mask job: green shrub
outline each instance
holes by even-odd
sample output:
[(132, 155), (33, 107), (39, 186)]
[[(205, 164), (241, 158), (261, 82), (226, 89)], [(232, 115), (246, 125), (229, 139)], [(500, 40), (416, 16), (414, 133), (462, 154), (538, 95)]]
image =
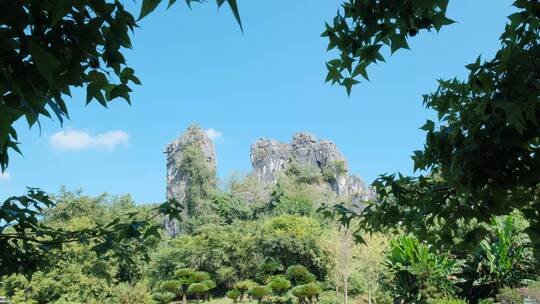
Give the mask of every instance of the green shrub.
[(490, 298), (485, 298), (487, 299), (482, 299), (478, 301), (478, 304), (495, 304), (495, 303), (494, 299)]
[(281, 277), (275, 277), (269, 284), (270, 287), (275, 294), (279, 296), (284, 295), (288, 291), (291, 286), (291, 282), (285, 278)]
[(13, 274), (13, 275), (2, 277), (0, 281), (0, 294), (4, 295), (10, 298), (14, 296), (18, 289), (19, 290), (24, 290), (28, 285), (28, 281), (23, 275), (17, 274)]
[(264, 301), (261, 303), (266, 304), (293, 304), (294, 302), (292, 297), (288, 295), (282, 295), (278, 296), (273, 296), (269, 297)]
[(428, 301), (429, 304), (468, 304), (468, 302), (466, 300), (454, 298), (442, 298), (444, 299), (439, 299)]
[(196, 271), (191, 274), (190, 278), (192, 282), (196, 282), (198, 283), (210, 279), (210, 275), (206, 272), (200, 271)]
[(244, 281), (237, 282), (234, 286), (234, 288), (240, 292), (240, 300), (243, 302), (244, 297), (250, 289), (258, 284), (251, 280), (242, 280)]
[(347, 172), (347, 168), (346, 164), (344, 160), (336, 160), (329, 162), (322, 170), (322, 175), (325, 181), (332, 183), (336, 182), (336, 177), (345, 175)]
[(152, 299), (158, 303), (161, 304), (167, 304), (175, 298), (175, 294), (170, 292), (158, 292), (152, 294)]
[(523, 303), (523, 299), (522, 297), (516, 289), (506, 288), (502, 288), (496, 296), (498, 303), (503, 304), (521, 304)]
[(148, 291), (144, 286), (140, 285), (131, 286), (127, 283), (121, 283), (115, 287), (114, 290), (115, 297), (118, 299), (119, 304), (150, 304), (151, 300)]
[(472, 257), (472, 261), (469, 264), (470, 272), (477, 276), (473, 283), (474, 286), (487, 287), (491, 290), (495, 291), (504, 287), (518, 288), (526, 286), (526, 283), (533, 278), (532, 273), (534, 273), (534, 259), (529, 236), (523, 231), (527, 225), (522, 223), (524, 220), (517, 214), (494, 217), (488, 227), (489, 235), (480, 242), (478, 250)]
[(335, 291), (322, 291), (320, 295), (317, 303), (320, 304), (340, 304), (343, 302), (339, 300), (336, 296), (336, 295)]
[(205, 280), (201, 282), (203, 284), (207, 286), (208, 290), (211, 290), (217, 287), (217, 285), (215, 281), (208, 279), (209, 280)]
[(180, 289), (182, 284), (181, 281), (177, 280), (167, 280), (169, 281), (164, 281), (160, 286), (160, 291), (173, 293), (176, 296), (180, 294)]
[(462, 261), (451, 259), (437, 252), (431, 247), (422, 243), (412, 235), (405, 235), (391, 241), (390, 246), (390, 250), (387, 256), (385, 263), (387, 267), (393, 274), (390, 286), (394, 295), (408, 303), (426, 303), (427, 300), (440, 298), (446, 296), (452, 296), (456, 289), (454, 284), (458, 282), (456, 274), (461, 273)]
[(236, 303), (237, 302), (241, 295), (240, 291), (239, 291), (235, 289), (231, 290), (226, 293), (226, 297), (234, 301), (232, 302)]
[(268, 278), (278, 273), (283, 271), (284, 269), (283, 265), (277, 261), (273, 259), (270, 259), (258, 267), (256, 277), (257, 281), (267, 283), (268, 281), (269, 283)]
[(262, 300), (271, 293), (271, 291), (269, 287), (265, 286), (254, 286), (250, 288), (249, 293), (250, 295), (258, 301), (258, 303), (261, 303)]
[(292, 290), (292, 294), (299, 299), (299, 303), (304, 303), (304, 300), (308, 300), (309, 303), (313, 303), (315, 298), (319, 296), (319, 295), (322, 291), (322, 289), (318, 283), (316, 283), (312, 282), (307, 284), (295, 286)]
[(198, 303), (201, 297), (201, 296), (209, 290), (207, 285), (206, 285), (202, 283), (194, 283), (189, 286), (187, 291), (189, 295), (190, 294), (195, 295)]
[(293, 162), (288, 167), (287, 172), (286, 170), (287, 175), (294, 177), (298, 183), (311, 184), (317, 184), (321, 182), (323, 178), (321, 171), (318, 167), (311, 165), (301, 165), (297, 163)]
[(301, 265), (293, 265), (289, 267), (288, 267), (286, 271), (286, 278), (291, 281), (292, 285), (297, 285), (310, 283), (315, 281), (316, 279), (315, 275), (312, 274), (305, 266)]

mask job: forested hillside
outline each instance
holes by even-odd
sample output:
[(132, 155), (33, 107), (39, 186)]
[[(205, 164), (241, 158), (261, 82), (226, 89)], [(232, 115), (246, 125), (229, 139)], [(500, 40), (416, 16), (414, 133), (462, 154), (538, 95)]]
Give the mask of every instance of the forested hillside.
[[(17, 273), (2, 278), (1, 292), (14, 303), (149, 303), (153, 301), (168, 303), (185, 297), (190, 300), (230, 297), (231, 301), (245, 301), (259, 297), (278, 302), (287, 302), (296, 299), (332, 303), (346, 296), (351, 299), (369, 297), (383, 299), (387, 297), (376, 280), (383, 275), (383, 254), (389, 239), (382, 235), (369, 236), (367, 245), (355, 244), (349, 231), (338, 226), (337, 222), (326, 218), (317, 210), (331, 193), (321, 190), (322, 178), (307, 179), (297, 171), (287, 171), (272, 188), (256, 182), (253, 177), (231, 178), (225, 190), (219, 189), (213, 180), (201, 180), (206, 186), (191, 188), (187, 204), (194, 209), (182, 224), (183, 229), (179, 236), (169, 237), (167, 231), (163, 230), (160, 237), (150, 237), (142, 241), (137, 239), (108, 244), (104, 255), (98, 256), (91, 249), (95, 242), (65, 244), (61, 250), (51, 250), (36, 272), (30, 278)], [(110, 196), (88, 197), (81, 192), (62, 190), (51, 199), (56, 203), (41, 220), (49, 226), (73, 230), (92, 227), (133, 212), (141, 219), (147, 217), (154, 205), (136, 205), (129, 196)], [(199, 150), (193, 148), (188, 167), (200, 169), (196, 173), (206, 176), (209, 169)], [(240, 198), (248, 193), (261, 192), (270, 189), (269, 197), (249, 201)], [(157, 217), (152, 220), (161, 224), (165, 218)], [(197, 189), (205, 190), (196, 194)]]
[[(232, 176), (223, 187), (218, 187), (214, 168), (199, 146), (187, 142), (176, 160), (178, 167), (182, 168), (182, 178), (187, 186), (181, 204), (183, 211), (176, 221), (175, 230), (164, 229), (156, 234), (155, 227), (161, 226), (170, 227), (172, 221), (163, 215), (152, 216), (156, 206), (135, 204), (129, 195), (89, 197), (78, 191), (62, 190), (51, 198), (55, 205), (44, 212), (41, 224), (73, 231), (135, 219), (151, 220), (141, 233), (147, 237), (126, 238), (120, 242), (103, 242), (93, 239), (65, 243), (61, 248), (51, 249), (43, 259), (37, 259), (37, 271), (28, 276), (15, 273), (1, 278), (0, 292), (12, 303), (162, 303), (209, 301), (213, 303), (259, 302), (270, 303), (392, 303), (397, 296), (429, 303), (462, 303), (447, 297), (463, 296), (470, 299), (522, 297), (514, 288), (531, 285), (519, 292), (538, 297), (538, 289), (531, 281), (535, 279), (533, 252), (527, 235), (523, 232), (529, 225), (518, 212), (495, 218), (491, 225), (471, 224), (462, 226), (463, 235), (455, 235), (451, 241), (453, 246), (447, 250), (436, 249), (399, 230), (389, 230), (385, 233), (369, 234), (360, 231), (357, 221), (344, 226), (328, 212), (331, 205), (358, 209), (357, 196), (336, 196), (324, 175), (325, 171), (295, 163), (276, 175), (275, 183), (260, 182), (255, 175)], [(481, 225), (484, 235), (481, 244), (471, 244), (466, 235)]]

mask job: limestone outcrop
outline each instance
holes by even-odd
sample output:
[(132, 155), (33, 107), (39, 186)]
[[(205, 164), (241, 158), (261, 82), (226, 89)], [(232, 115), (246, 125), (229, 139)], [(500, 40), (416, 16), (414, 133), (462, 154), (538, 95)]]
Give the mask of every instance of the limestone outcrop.
[(301, 166), (308, 166), (316, 168), (325, 174), (328, 179), (328, 183), (332, 191), (339, 196), (361, 195), (368, 192), (366, 185), (360, 178), (354, 175), (349, 175), (346, 159), (333, 142), (326, 140), (317, 140), (314, 135), (307, 133), (298, 133), (294, 135), (290, 144), (281, 143), (275, 140), (262, 138), (256, 141), (251, 147), (251, 160), (253, 169), (252, 174), (261, 182), (266, 184), (275, 183), (281, 173), (286, 171), (288, 167), (294, 164)]
[[(175, 199), (182, 204), (186, 196), (186, 192), (190, 184), (189, 176), (183, 171), (181, 166), (183, 159), (183, 151), (187, 146), (191, 146), (200, 150), (204, 158), (208, 163), (215, 176), (216, 168), (216, 157), (214, 145), (205, 131), (197, 125), (193, 124), (177, 139), (168, 144), (165, 151), (167, 158), (167, 175), (166, 179), (167, 185), (166, 196), (167, 200)], [(179, 234), (179, 223), (165, 218), (165, 227), (171, 236)]]
[[(361, 206), (361, 202), (373, 195), (370, 190), (358, 176), (350, 175), (346, 159), (333, 142), (326, 140), (318, 140), (314, 135), (307, 133), (298, 133), (293, 136), (291, 143), (282, 143), (272, 139), (259, 139), (251, 147), (252, 176), (256, 179), (256, 183), (262, 184), (265, 193), (246, 193), (246, 200), (250, 201), (250, 196), (263, 197), (268, 196), (273, 184), (277, 182), (280, 175), (288, 172), (289, 169), (300, 168), (308, 168), (320, 177), (318, 185), (322, 186), (322, 189), (331, 190), (337, 197), (351, 197)], [(187, 192), (191, 183), (189, 174), (183, 171), (184, 149), (189, 146), (199, 149), (204, 159), (215, 177), (216, 169), (216, 158), (215, 149), (212, 141), (204, 130), (197, 125), (191, 125), (180, 137), (167, 145), (165, 152), (167, 156), (167, 189), (166, 196), (168, 200), (174, 199), (181, 204), (185, 202)], [(181, 228), (178, 222), (166, 218), (164, 223), (167, 230), (172, 237), (181, 233)], [(184, 216), (188, 216), (187, 212)]]

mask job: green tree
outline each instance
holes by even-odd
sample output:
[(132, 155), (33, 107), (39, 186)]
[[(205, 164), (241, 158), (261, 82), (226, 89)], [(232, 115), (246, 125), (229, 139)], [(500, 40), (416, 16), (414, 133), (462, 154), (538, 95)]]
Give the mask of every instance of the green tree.
[[(0, 67), (0, 171), (4, 171), (8, 167), (10, 149), (19, 152), (17, 131), (13, 124), (23, 117), (31, 128), (42, 116), (49, 117), (54, 114), (60, 122), (69, 117), (66, 100), (74, 87), (86, 87), (86, 104), (96, 99), (102, 106), (117, 98), (123, 98), (130, 104), (131, 85), (141, 83), (127, 63), (122, 52), (131, 47), (129, 32), (138, 27), (136, 18), (118, 1), (96, 0), (69, 1), (57, 0), (35, 1), (25, 0), (21, 1), (1, 1), (0, 6), (0, 25), (3, 33), (0, 37)], [(118, 234), (112, 238), (113, 232), (123, 231), (123, 238), (137, 237), (146, 221), (134, 221), (126, 223), (115, 222), (84, 231), (65, 231), (61, 229), (49, 229), (37, 223), (43, 210), (54, 205), (47, 195), (39, 189), (30, 189), (27, 195), (9, 197), (0, 207), (0, 222), (4, 223), (0, 229), (0, 247), (4, 249), (0, 254), (0, 274), (10, 274), (22, 264), (25, 271), (35, 270), (43, 259), (44, 252), (53, 247), (59, 247), (65, 243), (91, 239), (105, 239), (106, 243), (119, 241)], [(143, 0), (138, 21), (150, 13), (163, 1), (159, 0)], [(227, 1), (236, 19), (240, 23), (236, 0), (217, 0), (218, 7)], [(166, 213), (179, 207), (172, 204), (160, 210)], [(151, 234), (157, 234), (158, 227), (151, 227)], [(176, 219), (176, 210), (168, 213)], [(176, 2), (169, 0), (169, 6)], [(194, 1), (187, 0), (188, 6)], [(103, 251), (100, 246), (95, 251)]]
[(137, 284), (131, 285), (127, 283), (121, 283), (114, 287), (114, 293), (120, 304), (151, 304), (151, 296), (148, 291), (146, 287), (142, 284)]
[(202, 152), (199, 148), (189, 145), (182, 150), (182, 160), (178, 169), (180, 171), (184, 174), (189, 182), (189, 187), (186, 188), (186, 195), (184, 201), (185, 207), (184, 211), (187, 217), (191, 218), (192, 217), (201, 215), (208, 210), (209, 201), (215, 191), (216, 182), (215, 173), (211, 169)]
[[(377, 203), (366, 209), (362, 218), (365, 227), (370, 230), (379, 230), (398, 224), (409, 231), (425, 230), (434, 225), (444, 225), (443, 230), (456, 231), (459, 221), (475, 219), (488, 223), (492, 216), (508, 214), (515, 209), (522, 211), (531, 224), (528, 231), (536, 246), (540, 246), (540, 232), (538, 186), (540, 180), (538, 160), (540, 127), (536, 117), (540, 109), (538, 89), (540, 62), (538, 58), (540, 28), (539, 5), (538, 1), (516, 0), (513, 4), (517, 11), (509, 16), (505, 29), (501, 36), (501, 47), (492, 59), (482, 61), (480, 57), (465, 67), (470, 71), (466, 80), (440, 80), (438, 89), (433, 93), (424, 95), (424, 105), (438, 113), (438, 123), (428, 120), (422, 128), (427, 134), (423, 150), (413, 152), (414, 169), (428, 174), (411, 177), (394, 174), (381, 175), (374, 184), (378, 196)], [(448, 0), (376, 1), (349, 0), (344, 2), (332, 24), (327, 24), (323, 35), (329, 39), (329, 49), (338, 49), (338, 58), (328, 62), (328, 81), (345, 86), (348, 93), (359, 77), (368, 78), (366, 68), (373, 63), (385, 60), (379, 50), (387, 45), (392, 53), (408, 46), (407, 41), (423, 30), (438, 30), (454, 22), (446, 16)], [(474, 244), (479, 238), (468, 240)], [(348, 209), (348, 214), (356, 212)], [(428, 231), (421, 231), (424, 236)]]
[(207, 292), (209, 290), (207, 285), (202, 283), (194, 283), (189, 286), (187, 291), (189, 295), (190, 294), (196, 295), (195, 296), (197, 300), (197, 303), (199, 303), (201, 296)]
[(153, 300), (160, 304), (167, 304), (171, 302), (174, 299), (175, 295), (174, 293), (168, 292), (155, 292), (157, 293), (153, 293), (152, 296)]
[(183, 295), (182, 286), (182, 282), (179, 280), (169, 280), (161, 283), (160, 288), (159, 288), (162, 292), (167, 293), (171, 293), (175, 295), (174, 299), (171, 300), (173, 300)]
[[(51, 111), (60, 122), (69, 117), (66, 99), (73, 87), (86, 87), (87, 104), (94, 99), (106, 107), (108, 102), (119, 97), (130, 102), (130, 83), (140, 84), (139, 80), (134, 74), (134, 70), (127, 65), (123, 52), (131, 47), (130, 31), (138, 27), (137, 21), (149, 15), (163, 0), (143, 0), (138, 20), (124, 6), (121, 1), (64, 1), (60, 0), (34, 1), (3, 1), (0, 5), (0, 24), (6, 34), (1, 36), (2, 54), (0, 61), (2, 72), (0, 76), (0, 167), (3, 171), (9, 163), (8, 149), (18, 151), (17, 132), (12, 125), (23, 116), (31, 128), (42, 116), (51, 117)], [(236, 0), (217, 0), (218, 7), (227, 2), (231, 8), (237, 21), (240, 22)], [(197, 1), (187, 0), (188, 5)], [(175, 2), (169, 0), (169, 6)]]
[(291, 282), (284, 278), (279, 276), (274, 278), (268, 284), (274, 294), (278, 296), (282, 296), (286, 294), (291, 287)]
[(299, 285), (293, 288), (292, 291), (293, 295), (297, 297), (298, 298), (300, 303), (304, 303), (304, 300), (307, 300), (309, 304), (314, 304), (316, 299), (322, 291), (322, 289), (319, 284), (314, 282), (313, 282), (308, 283), (303, 285)]
[(204, 295), (206, 299), (209, 299), (210, 297), (210, 292), (217, 287), (217, 286), (216, 282), (210, 279), (208, 279), (201, 282), (201, 283), (207, 286), (207, 291)]
[(290, 280), (293, 285), (299, 285), (311, 283), (315, 281), (316, 279), (315, 275), (312, 274), (305, 266), (301, 265), (292, 265), (287, 268), (286, 272), (286, 276), (288, 280)]
[(262, 300), (271, 293), (271, 289), (266, 286), (262, 286), (258, 285), (260, 286), (254, 286), (250, 288), (249, 293), (251, 296), (257, 300), (258, 304), (261, 304)]
[(254, 281), (250, 280), (244, 280), (239, 282), (238, 282), (234, 285), (234, 289), (240, 292), (240, 301), (243, 302), (244, 300), (245, 295), (247, 295), (249, 290), (253, 287), (257, 285)]
[(315, 219), (311, 217), (291, 215), (282, 215), (265, 220), (262, 229), (262, 237), (257, 240), (257, 245), (261, 250), (264, 256), (273, 258), (282, 265), (287, 267), (291, 265), (303, 265), (319, 279), (324, 278), (326, 274), (326, 266), (329, 262), (330, 257), (327, 251), (320, 244), (322, 238), (324, 234), (324, 230), (319, 222)]
[(175, 276), (177, 279), (179, 283), (178, 290), (179, 290), (179, 294), (182, 298), (182, 302), (185, 304), (187, 303), (187, 292), (188, 288), (194, 281), (194, 280), (193, 276), (195, 272), (193, 269), (189, 268), (183, 268), (181, 269), (180, 269), (175, 272)]
[(227, 292), (226, 295), (229, 299), (233, 300), (234, 303), (237, 303), (239, 298), (240, 298), (241, 293), (237, 290), (234, 289)]

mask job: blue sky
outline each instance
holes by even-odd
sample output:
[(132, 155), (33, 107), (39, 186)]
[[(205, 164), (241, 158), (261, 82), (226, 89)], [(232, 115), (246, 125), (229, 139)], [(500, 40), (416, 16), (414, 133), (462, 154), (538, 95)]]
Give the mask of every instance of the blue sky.
[(466, 77), (465, 65), (475, 60), (477, 56), (491, 57), (500, 45), (498, 39), (506, 21), (505, 17), (513, 12), (512, 1), (474, 0), (450, 0), (448, 16), (459, 22), (436, 33), (423, 33), (410, 41), (411, 51), (403, 50), (387, 58), (387, 63), (370, 68), (371, 82), (356, 86), (349, 99), (342, 87), (333, 87), (323, 82), (326, 74), (324, 62), (333, 56), (326, 52), (326, 41), (320, 37), (325, 21), (331, 21), (341, 1), (285, 0), (263, 1), (238, 0), (245, 33), (240, 31), (227, 7), (217, 11), (214, 1), (188, 9), (181, 1), (167, 11), (163, 6), (142, 21), (133, 38), (134, 49), (127, 52), (127, 60), (144, 84), (134, 88), (131, 107), (122, 101), (113, 102), (107, 110), (95, 103), (85, 107), (83, 91), (77, 91), (69, 102), (71, 120), (65, 122), (63, 128), (55, 121), (42, 120), (42, 128), (29, 129), (23, 122), (17, 123), (24, 156), (12, 154), (9, 169), (0, 178), (0, 199), (15, 194), (22, 194), (27, 186), (39, 187), (54, 194), (63, 185), (70, 189), (82, 188), (87, 194), (131, 194), (138, 203), (163, 201), (165, 197), (165, 167), (164, 146), (195, 122), (222, 135), (215, 139), (218, 161), (218, 174), (223, 180), (233, 171), (246, 172), (250, 170), (249, 145), (259, 138), (266, 137), (288, 142), (296, 131), (307, 131), (335, 142), (348, 159), (350, 170), (370, 182), (382, 173), (399, 171), (408, 174), (412, 173), (411, 151), (422, 148), (424, 134), (419, 128), (432, 113), (423, 108), (421, 95), (435, 90), (437, 78)]

